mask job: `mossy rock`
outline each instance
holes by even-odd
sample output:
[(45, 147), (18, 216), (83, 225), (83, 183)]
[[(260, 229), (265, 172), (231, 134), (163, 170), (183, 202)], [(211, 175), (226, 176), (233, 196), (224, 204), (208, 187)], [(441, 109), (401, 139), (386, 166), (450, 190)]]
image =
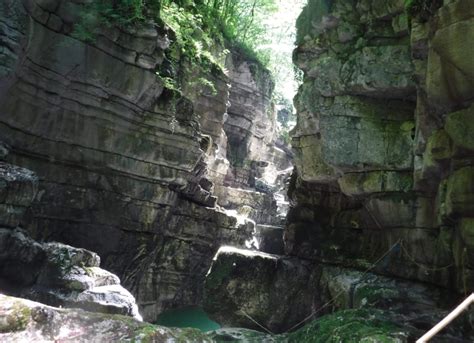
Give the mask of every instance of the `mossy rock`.
[(470, 108), (452, 113), (447, 116), (446, 121), (445, 129), (448, 134), (452, 139), (457, 146), (470, 150), (474, 150), (474, 106), (471, 106)]
[(463, 215), (470, 216), (474, 213), (474, 167), (464, 167), (454, 172), (449, 178), (447, 184), (446, 199), (445, 203), (446, 213), (449, 216)]
[[(5, 313), (0, 312), (0, 333), (5, 333), (21, 331), (25, 330), (27, 326), (30, 321), (31, 315), (31, 310), (28, 306), (23, 306), (20, 302), (16, 302), (10, 307), (9, 305), (9, 310)], [(0, 307), (3, 307), (1, 303), (0, 302)]]
[(302, 44), (307, 36), (312, 36), (314, 29), (314, 25), (322, 20), (324, 16), (329, 14), (332, 10), (333, 0), (326, 0), (322, 1), (318, 0), (309, 0), (303, 11), (298, 18), (296, 23), (297, 31), (296, 44)]
[(394, 343), (397, 342), (407, 342), (408, 333), (402, 328), (387, 319), (381, 311), (358, 309), (356, 310), (347, 310), (338, 312), (324, 316), (316, 320), (295, 332), (288, 335), (288, 342), (293, 343), (334, 343), (345, 342), (343, 343), (376, 342)]
[(437, 130), (428, 138), (426, 152), (424, 158), (424, 165), (430, 166), (434, 164), (434, 161), (438, 161), (445, 160), (451, 158), (453, 151), (452, 146), (452, 142), (448, 134), (443, 130)]
[(382, 171), (373, 171), (375, 172), (357, 173), (346, 174), (338, 180), (340, 186), (343, 193), (347, 195), (361, 195), (384, 192), (409, 192), (412, 188), (413, 181), (411, 173), (404, 172)]

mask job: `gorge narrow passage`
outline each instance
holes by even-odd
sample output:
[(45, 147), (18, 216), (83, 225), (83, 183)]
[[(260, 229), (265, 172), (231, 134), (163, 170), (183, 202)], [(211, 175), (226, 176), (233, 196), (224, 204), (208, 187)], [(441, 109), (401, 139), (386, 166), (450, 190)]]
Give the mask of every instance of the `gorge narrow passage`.
[[(474, 290), (474, 104), (474, 44), (474, 2), (470, 0), (102, 0), (5, 0), (0, 3), (0, 342), (66, 341), (79, 342), (394, 342), (413, 343)], [(470, 308), (431, 341), (465, 343), (474, 341), (474, 317)]]

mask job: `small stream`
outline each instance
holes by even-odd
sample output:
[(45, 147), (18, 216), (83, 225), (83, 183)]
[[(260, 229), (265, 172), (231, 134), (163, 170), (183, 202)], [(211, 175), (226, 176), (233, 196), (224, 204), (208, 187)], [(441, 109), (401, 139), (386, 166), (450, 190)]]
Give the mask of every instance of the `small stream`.
[(169, 327), (188, 328), (195, 328), (205, 332), (219, 329), (220, 325), (216, 322), (212, 321), (203, 309), (199, 307), (189, 307), (187, 308), (175, 309), (166, 311), (161, 314), (158, 318), (157, 324), (163, 326)]

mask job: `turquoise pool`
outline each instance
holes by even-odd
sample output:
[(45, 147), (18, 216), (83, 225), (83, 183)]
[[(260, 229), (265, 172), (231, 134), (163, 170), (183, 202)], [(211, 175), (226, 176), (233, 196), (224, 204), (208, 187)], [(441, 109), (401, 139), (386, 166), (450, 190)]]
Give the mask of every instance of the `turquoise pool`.
[(203, 309), (198, 307), (193, 307), (191, 308), (186, 308), (170, 310), (166, 311), (160, 315), (156, 324), (168, 327), (189, 327), (198, 329), (204, 332), (209, 331), (216, 330), (220, 328), (219, 324), (211, 320)]

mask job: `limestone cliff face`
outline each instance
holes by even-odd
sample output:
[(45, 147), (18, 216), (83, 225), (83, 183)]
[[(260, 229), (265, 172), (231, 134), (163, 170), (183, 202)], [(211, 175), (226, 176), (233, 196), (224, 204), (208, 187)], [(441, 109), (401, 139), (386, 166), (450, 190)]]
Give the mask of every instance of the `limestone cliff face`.
[[(206, 106), (200, 119), (204, 119), (203, 127), (212, 123), (213, 129), (208, 131), (213, 143), (207, 154), (208, 178), (213, 182), (212, 189), (219, 205), (253, 221), (255, 239), (259, 240), (258, 246), (268, 252), (274, 252), (275, 244), (269, 244), (265, 249), (266, 239), (275, 240), (277, 246), (282, 246), (282, 217), (278, 215), (279, 205), (273, 193), (282, 187), (285, 172), (291, 165), (291, 155), (276, 146), (278, 137), (277, 120), (273, 96), (273, 81), (270, 72), (260, 63), (248, 57), (241, 51), (234, 47), (227, 56), (226, 64), (228, 88), (217, 87), (215, 97), (210, 98), (214, 106)], [(222, 121), (216, 120), (210, 121), (207, 108), (223, 108), (226, 101), (228, 105)]]
[[(0, 5), (0, 42), (1, 102), (0, 131), (2, 139), (12, 147), (7, 161), (35, 171), (39, 179), (39, 191), (24, 224), (38, 239), (55, 240), (96, 251), (102, 258), (102, 265), (120, 276), (124, 285), (135, 295), (145, 318), (153, 320), (163, 308), (178, 305), (190, 305), (199, 302), (203, 279), (215, 252), (222, 243), (242, 244), (247, 235), (246, 227), (239, 228), (235, 219), (214, 208), (215, 198), (199, 184), (206, 171), (199, 117), (193, 109), (191, 100), (173, 94), (155, 73), (163, 61), (169, 42), (165, 29), (152, 24), (138, 30), (103, 29), (93, 43), (85, 43), (70, 35), (81, 11), (82, 1), (7, 0)], [(226, 111), (224, 106), (220, 111), (222, 117)], [(204, 132), (212, 134), (203, 124)]]
[[(85, 0), (7, 0), (0, 5), (0, 137), (11, 149), (7, 162), (33, 170), (39, 178), (39, 191), (21, 224), (38, 240), (57, 241), (96, 252), (101, 256), (103, 266), (120, 276), (123, 285), (135, 296), (145, 320), (154, 320), (165, 308), (200, 304), (205, 275), (218, 248), (223, 244), (241, 246), (250, 239), (256, 225), (250, 220), (238, 220), (216, 204), (232, 209), (249, 206), (252, 218), (259, 223), (268, 223), (276, 217), (277, 205), (272, 195), (258, 192), (256, 186), (259, 177), (274, 183), (278, 170), (289, 167), (288, 155), (276, 147), (276, 119), (271, 98), (273, 87), (269, 71), (233, 50), (227, 62), (228, 75), (218, 68), (205, 71), (182, 60), (168, 77), (175, 77), (181, 92), (176, 92), (158, 74), (167, 68), (172, 32), (161, 24), (151, 22), (136, 28), (100, 27), (93, 41), (81, 41), (75, 34), (75, 26), (80, 20)], [(18, 225), (18, 217), (12, 217), (12, 227)], [(278, 227), (279, 239), (281, 245), (282, 230)], [(243, 193), (234, 187), (245, 188)]]
[(227, 155), (230, 161), (230, 166), (223, 184), (225, 187), (218, 190), (223, 193), (220, 198), (232, 203), (237, 198), (245, 198), (245, 192), (237, 196), (227, 195), (226, 190), (238, 188), (246, 190), (255, 189), (261, 193), (261, 201), (269, 203), (263, 207), (267, 210), (267, 218), (263, 218), (265, 214), (255, 217), (258, 222), (271, 222), (270, 218), (275, 215), (271, 211), (271, 203), (273, 199), (271, 188), (278, 188), (279, 176), (286, 169), (292, 167), (290, 154), (277, 146), (278, 134), (277, 112), (273, 100), (273, 92), (274, 84), (270, 72), (260, 64), (247, 58), (238, 50), (234, 50), (227, 60), (227, 67), (230, 72), (231, 87), (230, 92), (230, 106), (228, 110), (228, 117), (225, 123), (224, 128), (228, 140)]
[[(290, 208), (285, 229), (285, 256), (268, 255), (245, 250), (224, 248), (218, 252), (206, 280), (204, 309), (216, 320), (227, 325), (239, 325), (252, 328), (262, 325), (276, 332), (286, 332), (326, 312), (350, 309), (365, 309), (374, 315), (380, 311), (405, 331), (396, 341), (413, 342), (443, 318), (463, 295), (474, 290), (472, 265), (474, 221), (474, 147), (472, 143), (474, 87), (471, 41), (474, 37), (474, 2), (467, 0), (443, 1), (416, 1), (406, 9), (404, 0), (310, 0), (298, 20), (298, 45), (294, 55), (295, 64), (304, 71), (304, 81), (295, 100), (298, 122), (292, 133), (295, 153), (295, 168), (289, 188)], [(439, 342), (472, 342), (474, 333), (471, 315), (467, 314), (434, 339)], [(343, 311), (333, 314), (342, 320), (334, 325), (338, 331), (348, 323)], [(355, 339), (355, 330), (351, 330), (347, 340)], [(391, 340), (381, 334), (374, 341)], [(338, 333), (330, 338), (344, 341)], [(320, 326), (317, 341), (324, 335)]]
[(295, 62), (304, 72), (304, 81), (295, 101), (298, 111), (298, 122), (293, 134), (296, 170), (290, 190), (293, 206), (288, 217), (289, 225), (285, 231), (287, 254), (362, 269), (393, 247), (392, 251), (375, 269), (377, 273), (426, 282), (465, 293), (474, 290), (473, 257), (474, 146), (471, 141), (474, 120), (473, 103), (474, 86), (473, 45), (468, 42), (474, 38), (474, 4), (468, 0), (424, 2), (421, 11), (407, 18), (403, 0), (380, 1), (370, 0), (340, 1), (311, 0), (298, 20), (298, 46), (294, 55)]

